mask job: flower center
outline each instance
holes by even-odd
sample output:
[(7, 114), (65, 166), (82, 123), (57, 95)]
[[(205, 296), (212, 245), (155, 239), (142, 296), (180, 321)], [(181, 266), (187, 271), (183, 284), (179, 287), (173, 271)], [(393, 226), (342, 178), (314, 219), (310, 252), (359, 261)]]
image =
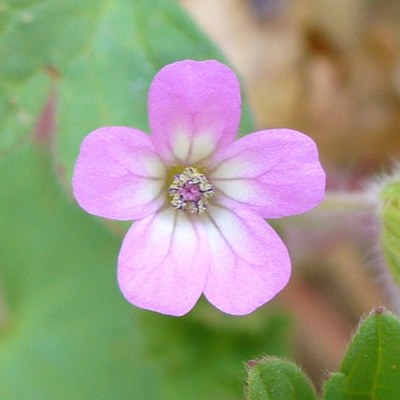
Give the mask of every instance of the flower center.
[(191, 214), (200, 214), (204, 212), (208, 205), (208, 198), (212, 197), (214, 194), (213, 186), (202, 173), (199, 173), (195, 167), (186, 167), (182, 173), (175, 175), (172, 183), (169, 187), (168, 192), (171, 198), (171, 203), (173, 207), (184, 211), (188, 210)]

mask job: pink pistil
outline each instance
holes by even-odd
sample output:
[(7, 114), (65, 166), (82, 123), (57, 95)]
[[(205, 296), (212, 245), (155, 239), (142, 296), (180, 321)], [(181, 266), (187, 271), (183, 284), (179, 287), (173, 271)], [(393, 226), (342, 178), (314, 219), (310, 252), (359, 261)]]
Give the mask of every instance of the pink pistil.
[(191, 201), (195, 202), (201, 199), (201, 193), (198, 185), (190, 182), (186, 182), (182, 188), (179, 191), (180, 196), (186, 201)]

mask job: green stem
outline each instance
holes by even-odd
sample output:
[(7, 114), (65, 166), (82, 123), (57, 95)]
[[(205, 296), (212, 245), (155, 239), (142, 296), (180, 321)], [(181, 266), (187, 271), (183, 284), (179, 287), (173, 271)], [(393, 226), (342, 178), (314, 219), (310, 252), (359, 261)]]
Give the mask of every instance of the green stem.
[(324, 199), (320, 205), (316, 209), (316, 211), (326, 211), (345, 212), (358, 211), (356, 212), (365, 211), (373, 211), (376, 206), (376, 204), (370, 196), (363, 192), (327, 192)]

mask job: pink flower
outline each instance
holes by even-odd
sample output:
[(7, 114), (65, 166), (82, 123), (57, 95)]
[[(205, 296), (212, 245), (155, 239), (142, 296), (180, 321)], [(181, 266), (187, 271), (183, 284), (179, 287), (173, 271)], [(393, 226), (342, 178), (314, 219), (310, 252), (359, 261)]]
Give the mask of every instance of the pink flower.
[(241, 101), (238, 81), (230, 69), (215, 61), (198, 62), (187, 60), (166, 66), (158, 72), (150, 87), (148, 104), (151, 135), (129, 127), (103, 127), (89, 134), (82, 143), (73, 178), (73, 192), (80, 206), (91, 214), (117, 220), (136, 220), (124, 239), (118, 261), (118, 280), (120, 288), (127, 300), (138, 307), (176, 316), (188, 313), (203, 293), (214, 306), (229, 314), (243, 315), (251, 312), (271, 299), (287, 284), (290, 274), (290, 261), (286, 247), (264, 218), (275, 218), (302, 213), (316, 206), (324, 196), (325, 174), (319, 162), (315, 143), (302, 133), (287, 129), (275, 129), (256, 132), (234, 141), (239, 127)]

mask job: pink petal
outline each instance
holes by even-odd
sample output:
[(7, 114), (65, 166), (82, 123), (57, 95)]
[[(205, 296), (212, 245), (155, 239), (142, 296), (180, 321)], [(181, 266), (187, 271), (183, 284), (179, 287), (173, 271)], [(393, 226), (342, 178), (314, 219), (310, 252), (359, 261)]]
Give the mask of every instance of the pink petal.
[(232, 210), (214, 206), (210, 206), (208, 211), (209, 217), (206, 227), (211, 249), (211, 264), (204, 292), (208, 300), (219, 309), (227, 313), (237, 315), (244, 315), (253, 311), (274, 297), (288, 282), (290, 275), (290, 261), (286, 247), (276, 233), (263, 219), (252, 212), (243, 208)]
[(98, 129), (87, 136), (82, 143), (76, 164), (73, 179), (73, 193), (80, 206), (88, 212), (92, 214), (107, 218), (121, 220), (129, 220), (143, 217), (156, 211), (165, 201), (167, 196), (164, 192), (165, 167), (156, 153), (148, 135), (135, 129), (124, 127), (107, 127)]
[(188, 218), (187, 214), (169, 207), (158, 213), (138, 221), (132, 226), (124, 240), (119, 257), (118, 279), (121, 291), (129, 302), (139, 307), (171, 315), (180, 316), (190, 311), (202, 293), (208, 271), (208, 245), (201, 226), (195, 224), (196, 220)]
[(302, 213), (316, 206), (323, 198), (325, 190), (325, 174), (319, 162), (317, 149), (313, 140), (300, 132), (284, 129), (276, 129), (257, 132), (244, 137), (218, 152), (211, 162), (212, 171), (209, 175), (210, 180), (214, 185), (223, 201), (230, 199), (248, 206), (265, 218), (274, 218)]
[(199, 62), (186, 60), (174, 63), (166, 66), (158, 72), (152, 83), (149, 94), (149, 118), (154, 144), (163, 158), (171, 164), (193, 164), (207, 157), (214, 152), (216, 148), (222, 147), (232, 142), (236, 136), (239, 124), (241, 102), (239, 84), (233, 72), (227, 67), (215, 61), (207, 61)]

